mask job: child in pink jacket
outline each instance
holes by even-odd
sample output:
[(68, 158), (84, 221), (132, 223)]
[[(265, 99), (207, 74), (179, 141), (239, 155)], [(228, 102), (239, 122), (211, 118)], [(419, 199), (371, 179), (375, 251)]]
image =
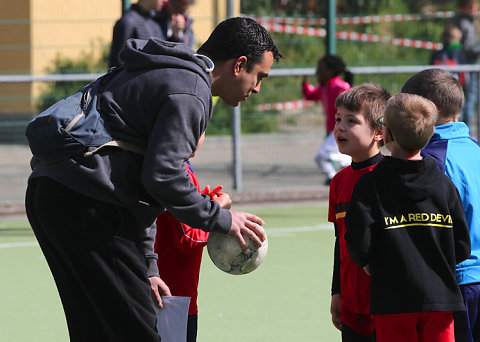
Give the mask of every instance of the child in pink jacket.
[[(307, 100), (321, 101), (326, 117), (326, 129), (327, 135), (323, 144), (319, 149), (315, 158), (317, 164), (327, 178), (326, 182), (327, 186), (338, 170), (348, 166), (351, 162), (351, 158), (339, 152), (332, 132), (335, 125), (335, 115), (336, 113), (335, 102), (338, 96), (345, 91), (351, 88), (353, 81), (353, 74), (347, 68), (345, 63), (341, 57), (334, 55), (327, 54), (318, 60), (316, 74), (319, 85), (315, 87), (311, 84), (307, 82), (307, 77), (303, 76), (302, 87), (302, 93)], [(339, 77), (343, 74), (345, 81)]]

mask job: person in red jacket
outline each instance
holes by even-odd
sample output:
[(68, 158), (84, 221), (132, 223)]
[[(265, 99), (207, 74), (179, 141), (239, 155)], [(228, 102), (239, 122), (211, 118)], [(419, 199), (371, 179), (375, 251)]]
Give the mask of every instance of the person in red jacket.
[[(203, 249), (206, 246), (209, 233), (189, 226), (176, 220), (168, 211), (165, 211), (158, 216), (156, 222), (157, 230), (155, 244), (155, 251), (158, 255), (157, 264), (162, 279), (168, 285), (173, 296), (185, 296), (191, 298), (188, 315), (187, 334), (187, 342), (191, 342), (196, 341), (198, 316), (197, 299), (198, 291), (199, 275)], [(192, 182), (201, 193), (207, 195), (212, 199), (216, 201), (225, 209), (230, 209), (231, 205), (231, 200), (228, 194), (218, 192), (221, 188), (220, 186), (212, 190), (207, 185), (204, 190), (200, 191), (200, 186), (195, 173), (189, 161), (187, 161), (186, 168)], [(205, 137), (205, 132), (199, 140), (196, 152), (201, 147)], [(196, 154), (194, 153), (191, 158)]]
[[(319, 86), (315, 86), (307, 82), (307, 78), (305, 75), (302, 80), (302, 94), (306, 100), (321, 101), (325, 113), (326, 133), (326, 137), (321, 147), (319, 148), (315, 157), (315, 161), (326, 177), (325, 185), (328, 185), (333, 177), (339, 169), (335, 164), (339, 164), (340, 168), (347, 166), (351, 163), (351, 157), (340, 153), (336, 144), (333, 132), (335, 124), (335, 117), (336, 111), (335, 102), (339, 95), (352, 87), (353, 81), (353, 74), (348, 70), (346, 65), (342, 58), (338, 56), (327, 54), (318, 60), (317, 64), (316, 75)], [(343, 75), (344, 81), (339, 76)]]

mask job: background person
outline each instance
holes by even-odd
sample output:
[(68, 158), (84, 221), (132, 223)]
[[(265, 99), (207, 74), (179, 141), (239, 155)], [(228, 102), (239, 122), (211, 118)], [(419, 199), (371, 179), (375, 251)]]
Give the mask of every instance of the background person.
[[(333, 130), (335, 125), (335, 112), (336, 114), (335, 102), (338, 96), (345, 91), (351, 88), (353, 81), (353, 74), (347, 70), (346, 65), (341, 57), (327, 54), (318, 60), (316, 72), (318, 86), (314, 86), (307, 82), (307, 77), (304, 76), (302, 82), (302, 93), (307, 100), (321, 101), (326, 116), (325, 121), (327, 134), (324, 142), (317, 152), (315, 157), (315, 161), (327, 178), (324, 184), (328, 185), (338, 169), (335, 165), (339, 163), (342, 168), (350, 164), (352, 158), (339, 153), (333, 134)], [(340, 78), (340, 75), (344, 75), (345, 81)]]
[(121, 49), (129, 38), (142, 39), (148, 39), (151, 37), (164, 38), (161, 28), (156, 20), (157, 12), (161, 10), (163, 5), (163, 0), (138, 0), (138, 2), (131, 5), (130, 7), (114, 25), (112, 41), (110, 49), (109, 62), (109, 68), (122, 65), (119, 55)]
[[(457, 0), (457, 14), (448, 22), (460, 29), (462, 33), (462, 37), (461, 41), (465, 57), (465, 64), (476, 64), (479, 56), (480, 56), (480, 46), (477, 33), (478, 29), (475, 23), (475, 18), (478, 13), (478, 0)], [(476, 110), (475, 105), (478, 100), (478, 80), (475, 74), (472, 74), (467, 77), (467, 81), (464, 86), (465, 94), (465, 101), (461, 119), (468, 126), (472, 124), (473, 116)]]
[(164, 5), (156, 16), (156, 20), (159, 24), (163, 34), (162, 39), (175, 42), (180, 42), (185, 44), (192, 48), (195, 46), (195, 40), (194, 33), (192, 29), (193, 19), (189, 16), (187, 12), (190, 6), (194, 5), (195, 0), (168, 0)]
[[(451, 24), (447, 24), (442, 35), (443, 49), (433, 52), (431, 57), (430, 64), (437, 66), (455, 66), (461, 64), (466, 64), (466, 57), (463, 50), (463, 46), (461, 42), (462, 36), (461, 30), (457, 27)], [(462, 86), (463, 88), (466, 83), (466, 72), (455, 72), (454, 74), (457, 78)]]

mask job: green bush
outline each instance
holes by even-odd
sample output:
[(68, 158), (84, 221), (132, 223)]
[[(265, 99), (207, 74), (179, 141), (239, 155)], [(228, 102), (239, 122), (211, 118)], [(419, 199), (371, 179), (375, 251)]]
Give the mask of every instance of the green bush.
[[(94, 73), (104, 73), (107, 69), (107, 63), (109, 50), (109, 46), (104, 46), (100, 58), (95, 58), (94, 48), (92, 45), (90, 52), (82, 54), (78, 59), (74, 59), (62, 56), (61, 54), (58, 54), (53, 61), (51, 67), (45, 71), (49, 74), (71, 74)], [(37, 109), (40, 112), (52, 105), (61, 99), (73, 94), (86, 85), (86, 81), (56, 81), (47, 83), (46, 86), (41, 93), (37, 101)]]

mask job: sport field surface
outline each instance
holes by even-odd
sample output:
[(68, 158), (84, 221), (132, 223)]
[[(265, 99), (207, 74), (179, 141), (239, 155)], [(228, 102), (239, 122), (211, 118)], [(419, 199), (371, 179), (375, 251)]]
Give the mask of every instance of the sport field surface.
[[(259, 269), (247, 275), (235, 276), (224, 273), (216, 268), (210, 260), (205, 248), (199, 287), (199, 321), (198, 342), (277, 341), (323, 342), (340, 341), (340, 334), (332, 325), (329, 310), (334, 235), (332, 225), (327, 222), (327, 206), (287, 206), (244, 210), (256, 213), (266, 221), (265, 227), (269, 240), (269, 249), (267, 257)], [(63, 342), (69, 340), (62, 308), (51, 274), (27, 221), (4, 221), (0, 220), (0, 275), (0, 295), (2, 299), (0, 307), (0, 340), (12, 342), (36, 341)]]

